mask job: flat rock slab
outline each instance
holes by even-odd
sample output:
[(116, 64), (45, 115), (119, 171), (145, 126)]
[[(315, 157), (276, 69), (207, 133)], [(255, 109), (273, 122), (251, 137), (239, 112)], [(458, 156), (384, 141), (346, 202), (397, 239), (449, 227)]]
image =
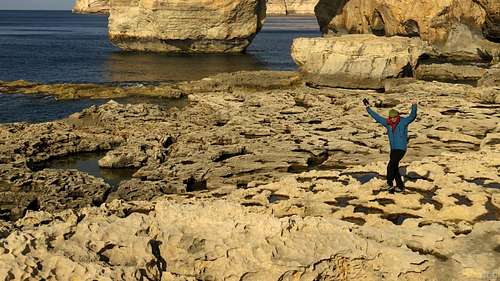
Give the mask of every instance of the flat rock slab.
[(292, 48), (292, 57), (299, 66), (301, 71), (305, 73), (306, 79), (322, 85), (337, 87), (363, 89), (378, 89), (383, 88), (385, 79), (391, 78), (412, 77), (419, 57), (424, 53), (427, 47), (425, 43), (417, 39), (398, 37), (387, 38), (370, 35), (347, 35), (338, 37), (312, 38), (298, 38), (294, 40)]

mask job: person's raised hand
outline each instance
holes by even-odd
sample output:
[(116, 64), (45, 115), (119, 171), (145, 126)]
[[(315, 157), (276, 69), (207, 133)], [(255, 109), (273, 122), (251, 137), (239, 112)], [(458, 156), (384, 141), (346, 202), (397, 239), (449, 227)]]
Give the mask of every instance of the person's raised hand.
[(411, 101), (410, 99), (410, 103), (413, 105), (417, 105), (417, 101), (412, 99)]

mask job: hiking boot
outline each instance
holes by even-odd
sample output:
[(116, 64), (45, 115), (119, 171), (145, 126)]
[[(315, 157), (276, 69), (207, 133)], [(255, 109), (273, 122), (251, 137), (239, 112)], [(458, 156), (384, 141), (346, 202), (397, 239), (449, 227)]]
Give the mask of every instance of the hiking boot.
[(394, 194), (395, 190), (394, 186), (389, 185), (387, 190), (389, 190), (387, 191), (391, 194)]
[(405, 188), (403, 185), (403, 187), (399, 186), (397, 186), (395, 190), (397, 191), (395, 192), (404, 192)]

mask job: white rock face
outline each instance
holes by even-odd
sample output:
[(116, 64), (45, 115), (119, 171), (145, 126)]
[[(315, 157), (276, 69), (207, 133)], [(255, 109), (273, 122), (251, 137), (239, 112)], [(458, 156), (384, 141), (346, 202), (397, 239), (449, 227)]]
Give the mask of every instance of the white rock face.
[(109, 13), (110, 6), (110, 0), (76, 0), (73, 10), (74, 13), (100, 13), (104, 14)]
[(382, 88), (384, 79), (391, 78), (412, 76), (414, 68), (420, 55), (427, 49), (427, 45), (421, 40), (403, 37), (379, 37), (372, 35), (348, 35), (339, 37), (315, 38), (301, 38), (295, 39), (292, 48), (292, 57), (304, 73), (316, 82), (331, 86), (350, 88)]
[(314, 9), (318, 1), (319, 0), (267, 0), (267, 14), (270, 15), (314, 15)]
[(231, 53), (244, 51), (261, 28), (265, 15), (265, 0), (220, 0), (214, 1), (208, 0), (190, 1), (144, 0), (140, 1), (118, 0), (112, 0), (109, 22), (109, 37), (112, 43), (124, 50), (187, 53)]

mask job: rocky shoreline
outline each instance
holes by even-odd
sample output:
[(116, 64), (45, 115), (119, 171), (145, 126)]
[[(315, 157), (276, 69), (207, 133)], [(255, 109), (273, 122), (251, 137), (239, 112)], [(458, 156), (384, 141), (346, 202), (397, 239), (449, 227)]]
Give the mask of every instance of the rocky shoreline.
[[(484, 87), (412, 80), (388, 81), (385, 93), (369, 90), (353, 90), (325, 87), (312, 87), (298, 73), (265, 71), (222, 74), (197, 81), (159, 85), (145, 89), (144, 93), (188, 98), (185, 108), (165, 108), (152, 104), (120, 104), (112, 101), (74, 114), (63, 120), (38, 124), (17, 123), (0, 125), (0, 173), (3, 250), (1, 275), (20, 279), (31, 275), (61, 278), (67, 276), (137, 280), (141, 276), (161, 280), (221, 279), (228, 278), (255, 280), (271, 274), (270, 280), (360, 278), (367, 280), (437, 278), (469, 278), (474, 281), (496, 272), (499, 262), (498, 245), (500, 210), (499, 184), (500, 150), (499, 105)], [(383, 130), (370, 120), (360, 102), (363, 97), (369, 98), (381, 113), (394, 106), (406, 112), (410, 99), (419, 100), (419, 117), (411, 129), (409, 154), (404, 158), (408, 191), (404, 194), (389, 195), (384, 188), (384, 172), (388, 149)], [(112, 188), (101, 179), (76, 170), (45, 169), (34, 171), (31, 166), (55, 157), (102, 150), (108, 151), (98, 164), (104, 167), (119, 168), (134, 167), (138, 169), (132, 178)], [(45, 93), (67, 98), (68, 89), (79, 89), (82, 85), (44, 85)], [(98, 95), (129, 91), (118, 86), (98, 86), (94, 92)], [(28, 83), (2, 87), (2, 92), (29, 93)], [(214, 225), (235, 225), (222, 235)], [(325, 249), (298, 255), (304, 247)], [(479, 238), (482, 245), (471, 254), (469, 249)], [(47, 258), (58, 256), (59, 265), (44, 262)], [(72, 98), (88, 97), (75, 91)], [(241, 244), (246, 239), (258, 244)], [(235, 253), (220, 256), (218, 251)], [(330, 240), (320, 237), (345, 237)], [(399, 267), (393, 266), (396, 254)], [(221, 264), (232, 264), (230, 270)], [(252, 262), (243, 262), (246, 255)], [(130, 94), (142, 94), (135, 89)], [(269, 230), (258, 225), (270, 225)], [(101, 241), (93, 246), (89, 241)]]
[[(500, 275), (500, 53), (496, 2), (487, 0), (419, 1), (366, 0), (321, 1), (314, 7), (323, 38), (297, 38), (290, 51), (300, 71), (266, 71), (223, 73), (197, 81), (125, 85), (65, 84), (46, 85), (22, 81), (0, 82), (1, 94), (45, 94), (61, 99), (117, 99), (73, 114), (64, 119), (36, 124), (8, 123), (0, 126), (0, 280), (22, 280), (237, 280), (497, 280)], [(183, 52), (224, 52), (243, 51), (263, 25), (265, 6), (264, 0), (240, 0), (201, 2), (116, 0), (111, 7), (110, 38), (127, 50)], [(392, 107), (407, 114), (411, 101), (418, 101), (418, 117), (410, 126), (409, 149), (401, 164), (407, 188), (404, 193), (388, 194), (385, 185), (385, 168), (389, 150), (385, 130), (371, 120), (361, 102), (365, 97), (382, 116)], [(101, 169), (133, 169), (133, 175), (115, 185), (77, 169), (55, 169), (49, 161), (77, 156), (82, 153), (96, 153)], [(187, 100), (181, 107), (168, 107), (148, 102), (132, 104), (122, 100), (130, 96)]]

